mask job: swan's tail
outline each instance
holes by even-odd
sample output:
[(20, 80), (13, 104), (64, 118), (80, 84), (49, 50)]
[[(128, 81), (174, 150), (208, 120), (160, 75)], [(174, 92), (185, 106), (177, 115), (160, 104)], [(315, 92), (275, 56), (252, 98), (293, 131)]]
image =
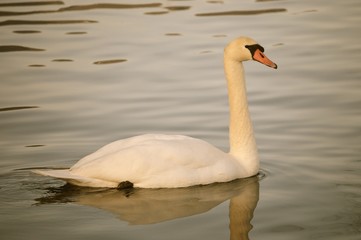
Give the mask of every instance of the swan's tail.
[(74, 174), (68, 169), (62, 169), (60, 170), (32, 170), (32, 173), (33, 172), (40, 175), (47, 176), (60, 179), (69, 183), (70, 184), (79, 186), (94, 187), (106, 187), (113, 188), (117, 187), (118, 183), (105, 181), (103, 180), (92, 178), (81, 176)]

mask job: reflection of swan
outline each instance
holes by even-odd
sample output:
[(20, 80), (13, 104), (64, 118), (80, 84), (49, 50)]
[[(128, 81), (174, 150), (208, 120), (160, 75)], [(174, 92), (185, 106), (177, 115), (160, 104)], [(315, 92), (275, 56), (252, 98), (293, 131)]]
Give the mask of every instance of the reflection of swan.
[(35, 200), (40, 204), (46, 204), (54, 202), (70, 202), (102, 209), (111, 213), (130, 224), (150, 224), (157, 223), (178, 218), (190, 216), (206, 212), (227, 200), (231, 198), (230, 205), (230, 221), (231, 239), (247, 239), (248, 233), (251, 229), (251, 221), (253, 213), (258, 201), (259, 191), (259, 181), (257, 176), (252, 178), (242, 179), (226, 183), (221, 183), (202, 186), (196, 186), (187, 188), (171, 189), (137, 189), (123, 190), (119, 191), (114, 189), (97, 189), (69, 187), (52, 190), (56, 194), (47, 193), (45, 197)]
[(100, 187), (126, 187), (133, 186), (143, 188), (166, 188), (185, 187), (195, 185), (203, 185), (218, 182), (224, 182), (256, 175), (259, 169), (257, 150), (247, 104), (247, 100), (242, 61), (255, 60), (273, 68), (278, 67), (263, 54), (264, 49), (253, 40), (246, 37), (240, 37), (231, 42), (225, 49), (224, 58), (225, 73), (228, 83), (228, 87), (230, 110), (230, 153), (225, 153), (204, 141), (185, 136), (165, 135), (143, 135), (122, 140), (111, 143), (92, 154), (82, 159), (69, 169), (63, 170), (38, 170), (37, 173), (62, 179), (72, 184), (83, 186)]
[(248, 234), (251, 230), (252, 226), (250, 223), (259, 198), (259, 186), (258, 182), (254, 182), (249, 185), (245, 187), (241, 193), (237, 196), (233, 197), (230, 201), (230, 210), (229, 214), (230, 220), (230, 240), (248, 240)]

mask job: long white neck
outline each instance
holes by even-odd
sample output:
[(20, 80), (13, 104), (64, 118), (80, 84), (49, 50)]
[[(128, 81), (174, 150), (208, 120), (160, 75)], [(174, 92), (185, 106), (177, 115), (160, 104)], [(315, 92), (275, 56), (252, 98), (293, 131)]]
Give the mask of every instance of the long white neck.
[(230, 150), (230, 154), (234, 156), (245, 169), (250, 176), (257, 174), (259, 167), (259, 162), (255, 138), (253, 133), (253, 129), (248, 108), (248, 103), (247, 99), (246, 86), (244, 78), (244, 71), (242, 63), (228, 58), (225, 55), (224, 61), (224, 65), (228, 88), (230, 115), (229, 132)]

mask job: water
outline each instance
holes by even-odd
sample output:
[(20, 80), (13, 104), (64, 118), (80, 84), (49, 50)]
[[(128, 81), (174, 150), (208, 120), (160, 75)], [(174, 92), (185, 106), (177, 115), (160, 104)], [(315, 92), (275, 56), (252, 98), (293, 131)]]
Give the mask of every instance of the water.
[[(332, 1), (218, 1), (141, 1), (135, 5), (134, 1), (113, 1), (106, 4), (95, 1), (52, 1), (0, 4), (0, 57), (1, 69), (0, 108), (1, 149), (0, 158), (0, 234), (5, 239), (229, 239), (293, 239), (361, 239), (361, 186), (360, 182), (361, 140), (361, 74), (359, 63), (361, 59), (360, 22), (361, 5), (358, 0)], [(267, 55), (279, 65), (279, 70), (268, 69), (256, 63), (245, 62), (250, 107), (261, 159), (262, 177), (222, 184), (178, 190), (140, 190), (125, 192), (106, 190), (82, 189), (66, 186), (61, 181), (37, 176), (20, 168), (43, 167), (68, 167), (75, 163), (78, 159), (111, 141), (143, 133), (154, 132), (183, 134), (204, 139), (227, 152), (228, 146), (228, 119), (227, 96), (222, 66), (222, 52), (225, 44), (238, 35), (251, 36), (265, 47)]]

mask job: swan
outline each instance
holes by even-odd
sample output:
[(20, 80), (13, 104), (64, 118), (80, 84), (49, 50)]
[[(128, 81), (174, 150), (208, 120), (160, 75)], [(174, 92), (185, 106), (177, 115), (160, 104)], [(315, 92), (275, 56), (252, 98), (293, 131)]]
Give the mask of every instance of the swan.
[(34, 170), (38, 174), (61, 179), (73, 185), (92, 187), (121, 188), (178, 188), (199, 185), (205, 185), (218, 182), (228, 182), (236, 179), (250, 177), (256, 175), (259, 170), (259, 162), (255, 138), (249, 113), (242, 61), (254, 60), (272, 68), (276, 69), (277, 65), (265, 56), (263, 47), (249, 37), (239, 37), (229, 43), (224, 50), (224, 68), (227, 81), (230, 113), (229, 128), (229, 139), (230, 149), (228, 153), (224, 152), (205, 141), (187, 136), (177, 135), (146, 134), (116, 141), (105, 146), (93, 153), (81, 159), (74, 165), (68, 169), (62, 169)]

